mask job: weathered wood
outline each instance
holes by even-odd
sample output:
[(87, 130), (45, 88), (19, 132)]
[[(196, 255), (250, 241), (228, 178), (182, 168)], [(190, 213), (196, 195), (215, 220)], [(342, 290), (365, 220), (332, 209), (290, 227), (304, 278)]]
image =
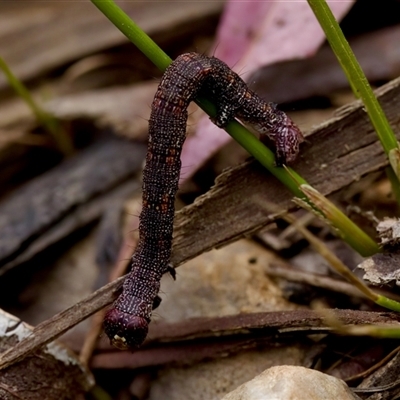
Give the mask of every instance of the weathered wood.
[[(275, 215), (266, 213), (264, 208), (260, 209), (260, 198), (277, 205), (283, 210), (291, 207), (291, 194), (255, 161), (250, 161), (221, 175), (212, 189), (193, 204), (177, 214), (175, 228), (175, 239), (173, 249), (173, 261), (176, 266), (214, 247), (222, 246), (256, 230), (273, 221)], [(388, 163), (367, 116), (360, 103), (356, 102), (342, 109), (337, 116), (318, 127), (307, 136), (308, 141), (302, 149), (302, 156), (294, 168), (314, 186), (324, 194), (328, 195), (343, 188), (368, 173), (384, 168)], [(21, 359), (35, 349), (55, 339), (72, 327), (98, 310), (111, 303), (122, 284), (124, 278), (120, 278), (97, 291), (79, 303), (37, 326), (32, 336), (26, 339), (13, 349), (0, 356), (0, 370)], [(398, 106), (400, 98), (400, 79), (396, 79), (376, 92), (388, 118), (396, 132), (400, 137)]]
[[(0, 53), (15, 74), (21, 79), (30, 79), (50, 70), (82, 57), (104, 49), (123, 44), (128, 42), (124, 35), (89, 1), (53, 1), (49, 2), (35, 1), (29, 1), (22, 4), (18, 2), (0, 2)], [(222, 10), (223, 2), (219, 0), (208, 2), (202, 2), (191, 0), (172, 4), (167, 0), (161, 0), (156, 2), (120, 2), (121, 8), (150, 36), (160, 38), (159, 43), (164, 45), (167, 40), (171, 40), (183, 34), (196, 31), (202, 23), (217, 15)], [(4, 75), (0, 73), (0, 90), (6, 86)]]
[(146, 145), (138, 143), (130, 143), (126, 140), (114, 137), (102, 140), (86, 149), (76, 156), (29, 182), (0, 202), (0, 274), (19, 262), (25, 261), (31, 256), (80, 227), (100, 217), (107, 208), (107, 204), (116, 193), (122, 196), (133, 188), (128, 182), (140, 171), (146, 151)]
[[(274, 215), (260, 206), (260, 200), (267, 204), (274, 204), (282, 211), (294, 207), (292, 201), (293, 195), (258, 163), (253, 160), (223, 173), (217, 178), (215, 186), (191, 205), (178, 212), (175, 221), (175, 231), (172, 260), (173, 265), (177, 266), (203, 252), (225, 245), (262, 228), (274, 220)], [(294, 165), (294, 169), (304, 177), (307, 181), (324, 195), (329, 195), (360, 179), (363, 175), (382, 169), (388, 162), (367, 115), (358, 101), (341, 109), (335, 117), (313, 130), (307, 137), (307, 142), (302, 146), (300, 160)], [(396, 134), (400, 139), (400, 115), (398, 111), (400, 100), (400, 79), (396, 79), (378, 90), (379, 100)]]
[[(215, 358), (227, 357), (227, 355), (262, 347), (279, 345), (281, 333), (287, 339), (289, 333), (293, 338), (292, 343), (299, 343), (304, 335), (333, 332), (333, 329), (322, 313), (311, 310), (292, 310), (286, 311), (241, 314), (212, 318), (195, 318), (176, 323), (161, 323), (152, 325), (154, 329), (149, 332), (150, 341), (142, 348), (134, 352), (110, 351), (108, 347), (94, 356), (91, 361), (91, 367), (96, 368), (140, 368), (169, 363), (181, 363), (185, 365)], [(397, 313), (379, 312), (369, 312), (353, 310), (331, 310), (329, 315), (338, 320), (343, 326), (372, 325), (398, 326), (399, 317)]]
[[(8, 369), (7, 373), (0, 374), (0, 399), (5, 400), (23, 399), (38, 400), (46, 399), (51, 400), (63, 398), (78, 399), (94, 385), (94, 379), (89, 370), (81, 363), (76, 355), (60, 343), (53, 343), (30, 357)], [(33, 328), (12, 315), (0, 310), (0, 352), (14, 347), (21, 340), (31, 334)], [(39, 381), (36, 377), (41, 376)]]
[[(249, 330), (270, 328), (277, 331), (286, 332), (309, 329), (310, 333), (317, 328), (323, 328), (327, 330), (332, 330), (326, 324), (323, 317), (314, 311), (308, 310), (293, 310), (295, 311), (274, 312), (242, 314), (217, 318), (201, 318), (193, 319), (189, 324), (187, 321), (170, 324), (157, 324), (151, 334), (152, 340), (157, 341), (168, 340), (177, 341), (191, 338), (220, 336), (221, 333), (228, 334), (234, 334), (246, 332)], [(122, 285), (124, 277), (122, 277), (98, 290), (80, 302), (36, 326), (30, 336), (20, 341), (18, 345), (6, 351), (0, 355), (0, 370), (6, 368), (22, 359), (37, 349), (56, 339), (68, 330), (100, 309), (112, 302)], [(380, 323), (398, 325), (398, 314), (387, 312), (367, 312), (348, 310), (334, 310), (334, 315), (344, 324), (363, 324)], [(148, 350), (144, 349), (134, 353), (138, 355)], [(133, 362), (131, 366), (140, 367)]]
[[(262, 227), (272, 221), (274, 216), (259, 207), (259, 198), (279, 205), (282, 209), (290, 208), (292, 195), (254, 161), (250, 161), (221, 175), (212, 189), (193, 204), (177, 214), (175, 228), (176, 232), (173, 250), (173, 261), (176, 266), (211, 248), (221, 246)], [(360, 103), (356, 102), (343, 109), (337, 116), (318, 127), (309, 135), (296, 169), (313, 185), (324, 194), (330, 194), (342, 188), (366, 174), (387, 166), (387, 161), (366, 114), (363, 110)], [(35, 349), (53, 340), (81, 321), (112, 302), (123, 281), (122, 277), (97, 291), (79, 303), (37, 326), (32, 336), (24, 340), (15, 348), (1, 355), (0, 360), (0, 369), (8, 366), (24, 357)], [(400, 117), (397, 112), (400, 93), (400, 79), (396, 79), (378, 90), (379, 99), (393, 127), (398, 128)], [(396, 133), (400, 135), (397, 128)]]
[(0, 369), (5, 368), (22, 359), (28, 354), (46, 344), (54, 340), (71, 328), (108, 304), (112, 302), (123, 283), (123, 277), (122, 277), (101, 288), (83, 300), (38, 325), (33, 329), (32, 334), (18, 343), (18, 345), (5, 351), (0, 357)]

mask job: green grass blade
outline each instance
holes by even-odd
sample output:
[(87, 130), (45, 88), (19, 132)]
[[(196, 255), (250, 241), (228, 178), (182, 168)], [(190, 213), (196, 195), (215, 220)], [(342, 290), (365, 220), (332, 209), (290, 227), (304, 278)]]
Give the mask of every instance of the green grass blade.
[[(150, 39), (112, 0), (91, 0), (96, 7), (106, 15), (122, 33), (126, 35), (130, 41), (138, 47), (160, 70), (164, 71), (172, 61), (155, 42)], [(305, 199), (305, 197), (299, 188), (299, 184), (303, 183), (306, 184), (305, 180), (293, 170), (289, 168), (290, 174), (282, 168), (275, 168), (275, 159), (273, 153), (265, 146), (251, 133), (244, 127), (236, 121), (232, 121), (226, 128), (227, 132), (265, 167), (298, 197)], [(200, 98), (195, 101), (202, 109), (212, 117), (216, 116), (216, 108), (211, 102), (204, 98)]]
[[(349, 81), (354, 94), (363, 101), (365, 108), (376, 131), (379, 139), (388, 157), (393, 149), (398, 149), (399, 147), (397, 140), (383, 111), (370, 86), (366, 77), (359, 64), (335, 18), (325, 0), (307, 0), (310, 6), (324, 31), (329, 43)], [(400, 169), (397, 165), (393, 165), (392, 160), (390, 160), (393, 168), (396, 174)]]
[[(347, 216), (325, 197), (312, 187), (301, 183), (300, 188), (310, 201), (310, 203), (316, 207), (318, 216), (320, 212), (325, 220), (335, 228), (340, 237), (353, 248), (356, 248), (361, 255), (365, 256), (374, 254), (380, 251), (380, 249), (376, 242), (370, 238), (367, 234), (350, 220)], [(310, 211), (314, 211), (311, 208)]]
[(60, 151), (66, 155), (73, 153), (73, 147), (70, 139), (66, 133), (62, 131), (56, 118), (42, 109), (35, 101), (32, 97), (29, 91), (17, 77), (12, 72), (4, 60), (0, 56), (0, 67), (10, 85), (15, 91), (25, 102), (34, 114), (37, 120), (47, 131), (53, 139)]
[[(226, 126), (226, 131), (256, 159), (286, 186), (294, 195), (307, 202), (307, 198), (300, 189), (300, 185), (307, 185), (306, 180), (290, 168), (279, 168), (275, 167), (275, 159), (273, 153), (266, 147), (251, 133), (244, 127), (236, 121), (232, 121)], [(127, 36), (130, 41), (134, 44), (159, 68), (164, 71), (171, 61), (167, 55), (111, 0), (91, 0), (99, 10), (103, 12), (118, 29)], [(366, 242), (353, 241), (349, 243), (357, 251), (364, 256), (375, 254), (379, 249), (374, 241), (363, 233), (366, 238)], [(200, 97), (196, 103), (213, 118), (216, 114), (216, 110), (214, 105), (209, 101)], [(351, 237), (354, 231), (362, 231), (353, 223), (349, 220), (348, 224), (351, 224), (352, 231), (347, 234), (342, 232), (343, 237)]]
[[(342, 276), (357, 288), (367, 298), (381, 306), (394, 311), (400, 311), (400, 303), (396, 301), (376, 293), (371, 289), (346, 266), (324, 242), (313, 234), (294, 217), (288, 214), (284, 214), (282, 218), (292, 225), (293, 227), (305, 237), (314, 248), (328, 263), (336, 272)], [(331, 210), (323, 210), (328, 212)], [(333, 212), (337, 213), (334, 209)]]
[(149, 38), (147, 34), (137, 25), (132, 21), (130, 17), (111, 0), (91, 0), (94, 5), (132, 42), (140, 51), (162, 71), (164, 71), (172, 61), (153, 40)]

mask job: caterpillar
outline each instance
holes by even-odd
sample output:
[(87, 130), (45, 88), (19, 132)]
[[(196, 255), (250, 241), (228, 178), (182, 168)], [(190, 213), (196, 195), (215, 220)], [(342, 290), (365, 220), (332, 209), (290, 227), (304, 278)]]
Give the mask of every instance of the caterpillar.
[(244, 81), (223, 62), (215, 57), (209, 57), (195, 53), (186, 53), (178, 57), (167, 69), (160, 83), (152, 103), (149, 127), (148, 147), (143, 175), (143, 188), (142, 211), (140, 216), (138, 245), (132, 257), (131, 269), (123, 284), (122, 292), (104, 317), (104, 329), (112, 344), (121, 349), (134, 349), (139, 347), (146, 338), (152, 311), (161, 301), (158, 295), (162, 275), (169, 271), (174, 275), (173, 270), (169, 265), (171, 252), (173, 229), (175, 196), (177, 192), (181, 166), (180, 156), (186, 134), (187, 110), (189, 104), (202, 92), (216, 103), (217, 113), (213, 121), (219, 128), (224, 128), (228, 122), (236, 118), (250, 125), (260, 133), (260, 137), (266, 138), (274, 144), (277, 166), (292, 162), (296, 159), (299, 151), (299, 144), (304, 140), (300, 131), (287, 115), (276, 107), (273, 103), (267, 103), (247, 87)]

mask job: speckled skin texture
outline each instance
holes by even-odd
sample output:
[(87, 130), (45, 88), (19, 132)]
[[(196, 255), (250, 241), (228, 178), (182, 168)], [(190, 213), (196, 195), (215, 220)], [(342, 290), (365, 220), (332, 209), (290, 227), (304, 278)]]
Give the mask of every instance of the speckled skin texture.
[(295, 160), (299, 150), (299, 145), (303, 139), (302, 134), (285, 113), (277, 109), (275, 105), (264, 101), (248, 88), (242, 79), (220, 60), (195, 53), (188, 53), (180, 56), (168, 67), (160, 83), (152, 104), (149, 125), (148, 148), (143, 176), (143, 203), (139, 227), (139, 243), (133, 256), (131, 270), (124, 283), (122, 293), (105, 316), (104, 325), (105, 332), (116, 347), (134, 349), (141, 345), (147, 334), (152, 311), (156, 304), (162, 275), (168, 271), (171, 252), (174, 215), (174, 203), (178, 185), (181, 166), (180, 155), (186, 135), (187, 109), (190, 102), (194, 100), (200, 91), (211, 97), (217, 108), (217, 115), (213, 122), (222, 129), (229, 122), (236, 118), (253, 126), (261, 135), (265, 135), (275, 144), (276, 162), (278, 166)]

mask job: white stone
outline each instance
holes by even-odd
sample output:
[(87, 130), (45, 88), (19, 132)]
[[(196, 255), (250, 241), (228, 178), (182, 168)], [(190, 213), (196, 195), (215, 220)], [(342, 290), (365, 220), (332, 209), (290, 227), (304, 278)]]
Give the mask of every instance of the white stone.
[(318, 371), (296, 366), (276, 366), (268, 369), (253, 379), (245, 383), (222, 398), (222, 400), (328, 400), (335, 399), (348, 400), (353, 400), (356, 398), (344, 382), (336, 378), (322, 373)]

